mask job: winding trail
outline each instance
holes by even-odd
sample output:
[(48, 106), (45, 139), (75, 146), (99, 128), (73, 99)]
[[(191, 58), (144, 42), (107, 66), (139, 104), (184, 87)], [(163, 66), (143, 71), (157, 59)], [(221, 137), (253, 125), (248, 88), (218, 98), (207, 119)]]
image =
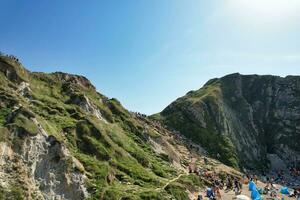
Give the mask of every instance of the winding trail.
[(170, 183), (174, 182), (180, 178), (182, 176), (187, 174), (185, 173), (183, 173), (179, 175), (175, 178), (170, 180), (162, 187), (156, 189), (156, 191), (160, 190), (164, 190)]

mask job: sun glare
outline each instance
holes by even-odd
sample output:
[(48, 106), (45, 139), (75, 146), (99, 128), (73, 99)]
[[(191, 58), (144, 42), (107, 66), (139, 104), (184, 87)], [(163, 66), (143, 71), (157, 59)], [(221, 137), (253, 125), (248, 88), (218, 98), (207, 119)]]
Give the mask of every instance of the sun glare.
[(230, 11), (240, 20), (245, 19), (243, 20), (254, 21), (257, 23), (287, 23), (295, 20), (299, 20), (300, 16), (300, 0), (229, 0)]

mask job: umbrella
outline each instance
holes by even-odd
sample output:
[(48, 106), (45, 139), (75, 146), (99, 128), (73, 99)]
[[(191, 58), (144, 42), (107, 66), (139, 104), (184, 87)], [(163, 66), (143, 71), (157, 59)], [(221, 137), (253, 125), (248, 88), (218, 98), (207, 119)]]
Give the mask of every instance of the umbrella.
[(251, 198), (245, 195), (237, 195), (236, 198), (238, 200), (251, 200)]
[(259, 192), (256, 190), (255, 190), (251, 192), (251, 199), (253, 200), (257, 200), (261, 199)]

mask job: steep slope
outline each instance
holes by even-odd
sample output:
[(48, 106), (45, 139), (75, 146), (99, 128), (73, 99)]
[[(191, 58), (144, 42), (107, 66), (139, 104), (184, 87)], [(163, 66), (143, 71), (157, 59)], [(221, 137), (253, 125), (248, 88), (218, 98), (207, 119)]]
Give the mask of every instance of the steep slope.
[(214, 79), (207, 82), (204, 87), (196, 91), (192, 91), (172, 103), (160, 113), (152, 117), (163, 122), (168, 126), (178, 131), (195, 142), (202, 145), (211, 155), (232, 166), (236, 167), (241, 166), (259, 168), (263, 168), (270, 167), (271, 161), (278, 160), (285, 164), (293, 162), (300, 159), (300, 77), (294, 76), (285, 77), (232, 74), (219, 79)]
[[(199, 153), (200, 147), (171, 132), (156, 122), (149, 119), (143, 115), (129, 112), (115, 99), (109, 99), (96, 91), (95, 87), (85, 77), (58, 72), (50, 74), (29, 72), (14, 57), (0, 56), (0, 199), (66, 199), (70, 200), (97, 199), (189, 199), (188, 195), (198, 190), (204, 183), (201, 177), (186, 173), (186, 169), (192, 158), (197, 161), (200, 167), (209, 167), (201, 164), (202, 158)], [(217, 165), (222, 166), (221, 164), (213, 161)]]

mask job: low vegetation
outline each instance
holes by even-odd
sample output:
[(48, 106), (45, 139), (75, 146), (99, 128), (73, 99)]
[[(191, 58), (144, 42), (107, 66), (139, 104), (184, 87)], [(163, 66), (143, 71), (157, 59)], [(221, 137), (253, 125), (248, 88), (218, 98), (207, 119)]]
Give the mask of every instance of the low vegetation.
[[(8, 137), (9, 131), (17, 130), (18, 135), (11, 141), (15, 147), (21, 148), (22, 139), (25, 134), (32, 138), (43, 128), (48, 134), (54, 136), (59, 142), (64, 143), (70, 151), (82, 164), (84, 168), (75, 169), (86, 174), (88, 178), (86, 184), (88, 191), (91, 195), (88, 199), (126, 199), (165, 199), (187, 197), (175, 187), (164, 190), (155, 190), (179, 175), (180, 171), (171, 165), (168, 156), (155, 153), (148, 141), (149, 137), (157, 138), (161, 135), (156, 129), (137, 120), (134, 115), (125, 109), (117, 99), (110, 99), (98, 93), (88, 80), (83, 77), (61, 73), (46, 74), (42, 73), (32, 73), (22, 69), (19, 64), (0, 58), (0, 65), (5, 65), (12, 75), (8, 77), (0, 72), (1, 82), (6, 83), (1, 86), (6, 95), (1, 101), (5, 103), (0, 109), (0, 128), (1, 132), (0, 141), (5, 141)], [(0, 190), (0, 199), (23, 199), (26, 193), (16, 188), (6, 191)], [(28, 84), (28, 88), (18, 89), (23, 81)], [(94, 115), (96, 111), (101, 117)], [(184, 187), (185, 182), (180, 185)]]

